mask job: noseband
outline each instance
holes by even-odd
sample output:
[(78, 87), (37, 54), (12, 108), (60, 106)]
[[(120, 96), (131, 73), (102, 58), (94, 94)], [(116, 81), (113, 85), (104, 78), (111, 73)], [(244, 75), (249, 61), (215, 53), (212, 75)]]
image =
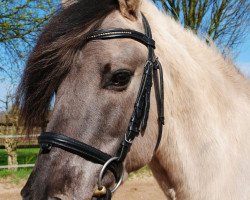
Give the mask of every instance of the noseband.
[[(144, 70), (133, 112), (129, 122), (128, 128), (123, 140), (120, 145), (115, 155), (110, 155), (82, 142), (58, 133), (48, 132), (43, 133), (38, 137), (38, 141), (41, 147), (41, 153), (49, 153), (52, 147), (60, 148), (74, 154), (78, 155), (91, 162), (103, 165), (103, 166), (98, 179), (98, 187), (94, 194), (94, 197), (99, 200), (111, 200), (111, 194), (118, 188), (122, 181), (123, 177), (123, 163), (129, 151), (134, 139), (138, 136), (141, 131), (144, 132), (146, 128), (149, 113), (150, 103), (150, 97), (152, 84), (154, 81), (154, 86), (157, 105), (158, 117), (158, 122), (159, 126), (158, 131), (158, 138), (155, 147), (155, 152), (160, 144), (164, 122), (164, 99), (163, 76), (162, 68), (160, 63), (154, 54), (155, 42), (152, 38), (151, 30), (148, 21), (142, 13), (142, 17), (145, 33), (145, 34), (129, 29), (114, 29), (98, 30), (94, 32), (86, 38), (87, 41), (96, 40), (104, 40), (122, 38), (129, 38), (137, 41), (145, 45), (148, 49), (148, 56), (147, 61), (144, 67)], [(103, 186), (102, 179), (107, 170), (111, 171), (114, 175), (116, 182), (116, 186), (112, 189), (107, 189)]]

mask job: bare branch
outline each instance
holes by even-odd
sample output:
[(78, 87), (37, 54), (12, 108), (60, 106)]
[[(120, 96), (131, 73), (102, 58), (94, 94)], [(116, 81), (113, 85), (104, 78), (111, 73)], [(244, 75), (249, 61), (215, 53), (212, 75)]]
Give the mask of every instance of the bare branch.
[(225, 52), (224, 49), (232, 49), (238, 45), (244, 39), (246, 32), (246, 27), (249, 26), (250, 16), (250, 0), (188, 0), (190, 1), (182, 0), (163, 0), (159, 1), (155, 0), (154, 2), (161, 3), (163, 9), (170, 15), (181, 22), (184, 26), (193, 29), (195, 33), (202, 35), (206, 34), (220, 47), (222, 52)]
[[(0, 57), (0, 61), (1, 67), (0, 66), (1, 75), (6, 78), (11, 79), (17, 79), (16, 75), (20, 76), (20, 71), (18, 75), (15, 71), (18, 70), (23, 63), (27, 59), (28, 53), (34, 44), (34, 38), (38, 35), (42, 28), (50, 17), (55, 11), (57, 6), (50, 0), (24, 1), (0, 1), (0, 50), (2, 54)], [(14, 70), (12, 69), (17, 68)]]

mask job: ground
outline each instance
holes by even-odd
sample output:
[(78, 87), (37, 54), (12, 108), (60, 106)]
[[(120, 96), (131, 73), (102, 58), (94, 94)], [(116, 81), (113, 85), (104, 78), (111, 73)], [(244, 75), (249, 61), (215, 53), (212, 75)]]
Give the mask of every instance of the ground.
[[(111, 200), (166, 200), (166, 198), (153, 177), (154, 176), (144, 176), (140, 177), (132, 177), (123, 184), (119, 189), (114, 196), (115, 197)], [(23, 181), (17, 184), (9, 182), (8, 180), (0, 180), (0, 199), (3, 200), (21, 200), (20, 193), (20, 191), (23, 186), (25, 182)]]

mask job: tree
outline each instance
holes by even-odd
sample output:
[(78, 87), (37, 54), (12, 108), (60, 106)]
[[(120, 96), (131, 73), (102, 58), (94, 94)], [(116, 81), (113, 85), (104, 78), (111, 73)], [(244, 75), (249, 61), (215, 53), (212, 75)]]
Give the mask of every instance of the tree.
[[(0, 129), (0, 134), (2, 133), (6, 135), (13, 135), (17, 133), (18, 131), (19, 126), (18, 123), (18, 108), (14, 106), (13, 105), (11, 109), (9, 105), (13, 104), (14, 97), (10, 95), (6, 95), (6, 100), (0, 100), (5, 106), (4, 107), (5, 113), (4, 117), (5, 119), (3, 123), (6, 125)], [(8, 158), (8, 166), (18, 165), (17, 158), (17, 145), (18, 143), (17, 139), (13, 138), (6, 138), (4, 141), (5, 150), (7, 154)], [(16, 166), (15, 168), (13, 168), (12, 167), (8, 169), (17, 170)]]
[(47, 21), (55, 11), (59, 1), (45, 0), (21, 0), (17, 1), (13, 0), (0, 0), (0, 50), (1, 54), (0, 59), (0, 70), (2, 73), (2, 77), (15, 79), (20, 76), (21, 69), (29, 53), (31, 48), (34, 44), (34, 41), (42, 28)]
[[(5, 81), (5, 87), (8, 85), (8, 90), (6, 87), (9, 96), (14, 96), (16, 86), (20, 79), (25, 63), (32, 48), (35, 44), (35, 41), (40, 32), (51, 16), (53, 15), (60, 4), (60, 0), (17, 0), (19, 1), (11, 0), (0, 0), (0, 81), (2, 85)], [(3, 104), (5, 106), (4, 100), (11, 98), (0, 97), (0, 111)], [(2, 88), (1, 92), (6, 92)]]
[[(223, 53), (227, 53), (228, 49), (232, 50), (235, 47), (241, 42), (245, 35), (248, 27), (250, 25), (249, 21), (250, 17), (250, 0), (188, 0), (190, 1), (182, 0), (154, 0), (155, 3), (175, 19), (181, 22), (184, 26), (184, 27), (192, 29), (196, 33), (200, 35), (205, 35), (205, 37), (212, 39), (219, 47)], [(210, 39), (207, 39), (208, 44)]]
[[(5, 128), (4, 133), (13, 135), (18, 133), (20, 128), (18, 117), (18, 110), (14, 105), (14, 86), (19, 80), (22, 69), (30, 51), (34, 45), (37, 37), (41, 30), (48, 20), (54, 13), (59, 5), (59, 0), (18, 0), (19, 1), (11, 0), (0, 0), (0, 81), (6, 81), (10, 87), (7, 91), (6, 98), (0, 99), (0, 110), (5, 110)], [(16, 152), (17, 146), (17, 139), (13, 138), (7, 138), (4, 143), (8, 158), (8, 165), (17, 165), (17, 156)]]

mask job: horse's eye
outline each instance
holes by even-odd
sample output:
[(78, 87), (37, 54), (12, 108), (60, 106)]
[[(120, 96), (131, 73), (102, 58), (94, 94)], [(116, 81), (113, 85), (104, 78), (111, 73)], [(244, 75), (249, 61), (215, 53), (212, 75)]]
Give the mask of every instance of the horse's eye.
[(109, 82), (109, 86), (110, 85), (118, 87), (126, 86), (130, 81), (132, 74), (132, 72), (127, 70), (119, 70), (113, 73), (111, 78)]

